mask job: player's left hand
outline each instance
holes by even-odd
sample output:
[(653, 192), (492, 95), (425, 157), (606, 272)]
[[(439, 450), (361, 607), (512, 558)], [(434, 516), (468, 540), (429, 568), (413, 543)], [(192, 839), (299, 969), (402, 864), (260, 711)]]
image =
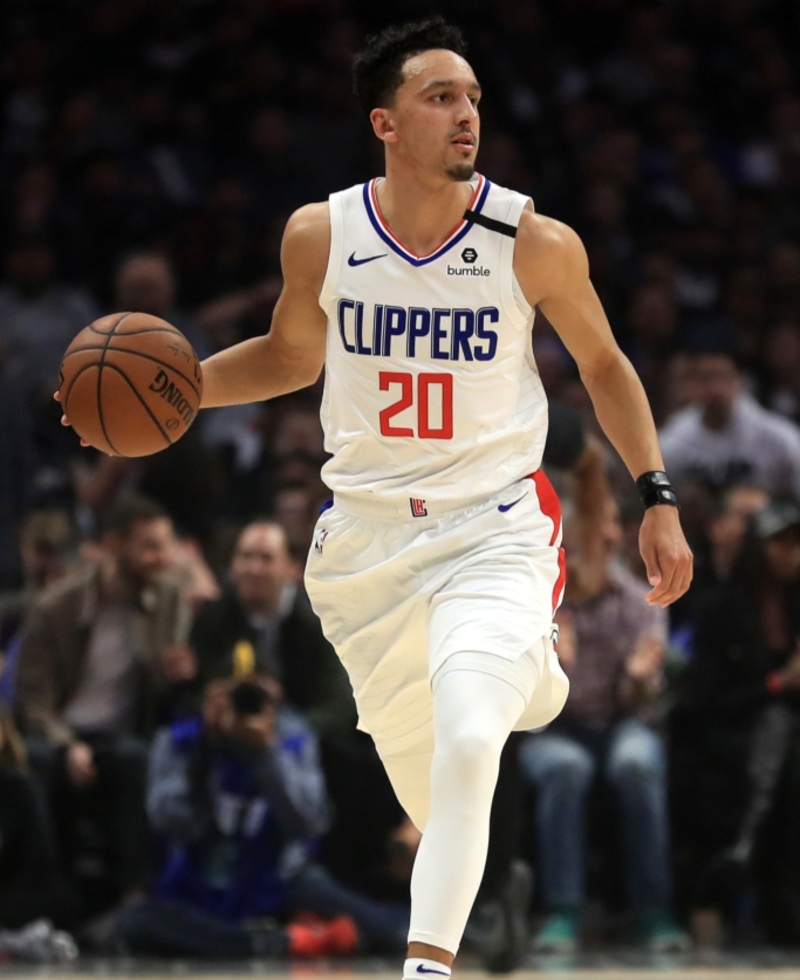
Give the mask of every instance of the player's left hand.
[(681, 528), (678, 509), (672, 505), (658, 504), (646, 509), (639, 535), (639, 546), (641, 555), (646, 567), (648, 580), (652, 588), (645, 598), (650, 605), (659, 605), (664, 608), (678, 599), (688, 590), (693, 574), (693, 556)]
[[(70, 423), (65, 413), (61, 415), (61, 424), (66, 427), (70, 427)], [(90, 444), (82, 438), (80, 438), (80, 442), (81, 446), (85, 447), (89, 447)], [(56, 391), (53, 396), (56, 401), (60, 402), (60, 392)]]

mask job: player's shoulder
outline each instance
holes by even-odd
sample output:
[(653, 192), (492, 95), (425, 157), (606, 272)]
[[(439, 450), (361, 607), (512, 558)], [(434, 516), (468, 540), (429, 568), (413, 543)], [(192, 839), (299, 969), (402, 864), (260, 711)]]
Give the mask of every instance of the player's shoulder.
[(589, 267), (586, 250), (578, 234), (568, 225), (558, 220), (526, 209), (520, 217), (514, 249), (514, 269), (528, 296), (541, 297), (553, 289), (567, 289), (577, 281), (588, 277)]
[(567, 224), (551, 217), (526, 209), (521, 213), (517, 234), (517, 247), (523, 251), (539, 257), (553, 257), (562, 260), (571, 256), (585, 255), (585, 249), (578, 234)]
[(308, 245), (320, 240), (329, 242), (330, 236), (330, 209), (328, 201), (307, 204), (294, 211), (289, 218), (284, 233), (284, 241), (288, 240), (293, 243)]
[(284, 274), (288, 272), (306, 273), (313, 276), (326, 268), (331, 238), (330, 211), (328, 201), (307, 204), (294, 211), (288, 221), (284, 232), (281, 249), (281, 258)]

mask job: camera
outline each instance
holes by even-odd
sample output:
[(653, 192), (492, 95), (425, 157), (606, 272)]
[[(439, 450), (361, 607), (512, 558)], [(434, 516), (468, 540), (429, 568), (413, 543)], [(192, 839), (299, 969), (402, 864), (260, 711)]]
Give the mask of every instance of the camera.
[(239, 716), (251, 716), (260, 714), (266, 706), (273, 704), (273, 699), (267, 690), (260, 685), (246, 681), (241, 681), (231, 690), (230, 701), (235, 713)]

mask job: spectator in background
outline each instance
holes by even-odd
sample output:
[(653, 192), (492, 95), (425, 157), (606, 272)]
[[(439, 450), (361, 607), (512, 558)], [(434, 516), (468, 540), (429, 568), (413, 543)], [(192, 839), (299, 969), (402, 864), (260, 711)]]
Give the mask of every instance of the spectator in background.
[(45, 588), (63, 577), (75, 555), (76, 539), (75, 530), (66, 512), (56, 509), (44, 509), (30, 512), (20, 528), (18, 546), (20, 564), (22, 571), (22, 589), (0, 595), (0, 649), (4, 649), (17, 631), (25, 612), (34, 598)]
[[(279, 681), (287, 706), (301, 714), (320, 738), (323, 767), (338, 818), (324, 841), (323, 855), (326, 865), (348, 884), (361, 888), (373, 886), (387, 858), (387, 839), (403, 816), (370, 738), (356, 730), (357, 715), (349, 680), (336, 654), (323, 635), (320, 624), (298, 584), (296, 563), (288, 549), (287, 536), (280, 525), (272, 521), (258, 521), (246, 526), (239, 534), (231, 563), (230, 584), (218, 601), (209, 602), (197, 612), (190, 639), (197, 658), (197, 687), (215, 678), (245, 677), (254, 671)], [(362, 801), (371, 800), (368, 809)]]
[(558, 647), (560, 660), (570, 680), (570, 695), (562, 715), (542, 733), (531, 735), (519, 752), (523, 773), (536, 786), (540, 895), (549, 916), (534, 941), (538, 951), (569, 951), (575, 949), (580, 914), (584, 905), (584, 830), (586, 797), (599, 771), (609, 783), (619, 804), (632, 906), (640, 934), (652, 950), (686, 948), (687, 939), (671, 920), (669, 825), (666, 798), (666, 754), (659, 732), (649, 723), (649, 706), (662, 687), (661, 667), (666, 647), (666, 612), (646, 604), (647, 583), (639, 582), (615, 562), (620, 540), (619, 516), (613, 498), (596, 492), (588, 483), (578, 487), (572, 514), (565, 521), (568, 585), (564, 604), (557, 618), (561, 631)]
[[(523, 805), (523, 789), (519, 775), (519, 751), (528, 738), (523, 732), (514, 732), (508, 739), (501, 755), (499, 773), (492, 804), (488, 854), (482, 882), (465, 936), (480, 958), (483, 967), (492, 973), (507, 973), (523, 961), (528, 945), (528, 917), (533, 877), (529, 866), (520, 856)], [(598, 441), (585, 433), (582, 418), (564, 403), (552, 399), (549, 405), (549, 426), (542, 463), (557, 483), (568, 475), (583, 495), (605, 497), (608, 493), (604, 453)]]
[(75, 531), (67, 514), (62, 510), (51, 509), (31, 512), (20, 529), (19, 549), (23, 578), (22, 589), (0, 594), (0, 658), (0, 698), (9, 708), (13, 706), (16, 669), (21, 638), (20, 629), (23, 621), (32, 604), (45, 588), (53, 585), (66, 574), (74, 557)]
[(660, 439), (666, 468), (676, 485), (688, 480), (701, 481), (720, 491), (736, 483), (747, 483), (760, 488), (771, 494), (790, 493), (800, 498), (800, 435), (797, 428), (778, 415), (764, 408), (742, 390), (742, 381), (733, 356), (725, 351), (710, 351), (695, 354), (695, 384), (697, 404), (676, 413), (661, 430)]
[[(46, 918), (62, 925), (75, 921), (79, 911), (79, 897), (64, 876), (59, 866), (55, 836), (46, 803), (36, 778), (28, 771), (23, 743), (6, 708), (0, 706), (0, 929), (19, 930), (36, 920)], [(53, 959), (59, 959), (51, 926), (42, 937), (51, 949)], [(0, 954), (8, 950), (0, 937)]]
[[(315, 736), (299, 716), (274, 701), (272, 684), (252, 675), (247, 681), (226, 680), (211, 682), (205, 690), (202, 719), (184, 721), (160, 733), (153, 748), (148, 789), (148, 811), (154, 830), (165, 836), (171, 848), (151, 899), (122, 911), (117, 931), (134, 952), (237, 958), (261, 955), (315, 955), (352, 953), (358, 944), (367, 951), (400, 953), (404, 948), (409, 912), (382, 907), (342, 887), (310, 859), (316, 842), (329, 824), (329, 811)], [(288, 917), (299, 912), (313, 912), (328, 920), (313, 927), (291, 922), (285, 929), (257, 923), (268, 916)]]
[(25, 508), (52, 497), (56, 488), (67, 483), (60, 444), (64, 435), (57, 430), (58, 411), (51, 394), (58, 383), (60, 361), (64, 351), (76, 334), (98, 315), (92, 299), (82, 288), (59, 282), (56, 277), (56, 257), (50, 242), (36, 233), (17, 238), (5, 255), (5, 278), (0, 287), (0, 461), (0, 573), (9, 585), (19, 571), (10, 558), (16, 550), (12, 522), (20, 519)]
[(137, 252), (127, 256), (120, 265), (115, 280), (115, 298), (118, 309), (146, 313), (162, 318), (176, 327), (187, 337), (201, 360), (215, 351), (207, 336), (194, 319), (176, 306), (177, 291), (174, 272), (170, 263), (164, 256), (154, 252)]
[(23, 381), (29, 392), (44, 391), (48, 408), (53, 388), (57, 383), (59, 367), (63, 352), (77, 333), (99, 315), (90, 296), (80, 289), (60, 284), (56, 278), (56, 259), (51, 245), (41, 237), (26, 237), (17, 241), (6, 256), (5, 269), (6, 279), (0, 287), (0, 348), (10, 374)]
[(689, 902), (696, 907), (725, 897), (717, 890), (719, 870), (751, 871), (756, 844), (764, 844), (766, 827), (772, 825), (772, 838), (761, 877), (776, 939), (796, 943), (800, 938), (800, 734), (798, 709), (800, 686), (800, 510), (794, 503), (777, 501), (756, 512), (732, 574), (705, 598), (696, 613), (693, 657), (681, 679), (680, 698), (671, 722), (681, 829), (691, 851)]
[(289, 553), (295, 561), (300, 580), (312, 542), (314, 530), (320, 511), (320, 507), (330, 498), (330, 491), (324, 485), (319, 489), (319, 481), (315, 479), (310, 485), (304, 482), (290, 482), (279, 486), (274, 495), (272, 509), (275, 519), (283, 528), (287, 538)]
[[(201, 543), (206, 543), (212, 531), (213, 518), (225, 497), (224, 478), (221, 467), (203, 442), (202, 433), (205, 419), (201, 416), (182, 439), (168, 451), (135, 461), (126, 460), (124, 468), (140, 492), (159, 501), (180, 524), (180, 530), (193, 536)], [(138, 252), (128, 256), (120, 265), (115, 281), (115, 300), (118, 309), (140, 311), (165, 319), (183, 332), (195, 348), (199, 357), (212, 352), (213, 348), (195, 320), (177, 305), (176, 283), (173, 269), (168, 260), (156, 252)], [(101, 463), (101, 468), (112, 467), (120, 461), (113, 460), (109, 463)]]
[(141, 497), (121, 499), (107, 514), (100, 558), (78, 567), (75, 572), (43, 592), (33, 605), (23, 629), (17, 676), (17, 705), (25, 727), (32, 764), (40, 772), (54, 804), (59, 829), (67, 830), (67, 814), (76, 794), (96, 784), (109, 808), (107, 830), (113, 842), (114, 881), (121, 896), (136, 894), (143, 886), (148, 874), (149, 838), (144, 809), (144, 790), (148, 739), (158, 724), (161, 701), (169, 691), (172, 671), (181, 676), (170, 653), (186, 639), (190, 612), (179, 586), (164, 576), (173, 542), (172, 522), (159, 506)]
[(769, 408), (796, 423), (800, 420), (800, 326), (798, 322), (786, 319), (777, 323), (769, 332), (764, 343), (763, 359), (766, 376), (764, 390), (765, 401)]
[(23, 379), (11, 375), (2, 339), (2, 326), (0, 326), (0, 588), (7, 590), (18, 586), (20, 577), (18, 529), (26, 513), (34, 504), (36, 496), (35, 477), (38, 450), (34, 435), (34, 422), (30, 411), (29, 390)]
[(691, 590), (670, 608), (670, 621), (673, 627), (679, 624), (686, 624), (692, 629), (697, 621), (698, 611), (711, 592), (729, 580), (739, 559), (743, 540), (751, 518), (769, 503), (770, 497), (763, 489), (746, 485), (735, 485), (723, 493), (717, 507), (717, 511), (709, 526), (707, 549), (695, 549), (695, 571)]
[(323, 635), (320, 625), (298, 583), (284, 531), (279, 524), (271, 521), (259, 521), (246, 526), (238, 537), (231, 564), (231, 584), (219, 599), (205, 604), (198, 612), (192, 628), (190, 642), (197, 656), (198, 683), (204, 685), (210, 680), (234, 676), (245, 676), (254, 671), (280, 681), (287, 704), (304, 715), (320, 735), (352, 731), (355, 723), (355, 707), (348, 679), (337, 656)]

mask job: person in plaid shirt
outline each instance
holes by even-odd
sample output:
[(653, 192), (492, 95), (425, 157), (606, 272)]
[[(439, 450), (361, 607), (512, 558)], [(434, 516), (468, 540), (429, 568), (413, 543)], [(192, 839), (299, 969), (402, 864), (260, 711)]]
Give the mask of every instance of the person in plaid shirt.
[(536, 786), (540, 895), (549, 914), (535, 941), (539, 951), (571, 951), (577, 944), (579, 920), (584, 900), (584, 839), (585, 805), (590, 788), (598, 775), (607, 780), (616, 798), (622, 823), (627, 875), (632, 907), (641, 937), (654, 950), (685, 948), (688, 938), (673, 922), (670, 912), (670, 852), (666, 789), (666, 761), (663, 740), (653, 725), (653, 701), (663, 687), (662, 665), (667, 641), (667, 612), (644, 601), (648, 583), (635, 578), (617, 559), (621, 537), (618, 507), (612, 498), (578, 486), (571, 507), (565, 507), (564, 525), (568, 559), (568, 585), (564, 604), (557, 618), (560, 626), (559, 657), (570, 682), (570, 694), (563, 712), (545, 731), (531, 735), (519, 753), (524, 776)]

